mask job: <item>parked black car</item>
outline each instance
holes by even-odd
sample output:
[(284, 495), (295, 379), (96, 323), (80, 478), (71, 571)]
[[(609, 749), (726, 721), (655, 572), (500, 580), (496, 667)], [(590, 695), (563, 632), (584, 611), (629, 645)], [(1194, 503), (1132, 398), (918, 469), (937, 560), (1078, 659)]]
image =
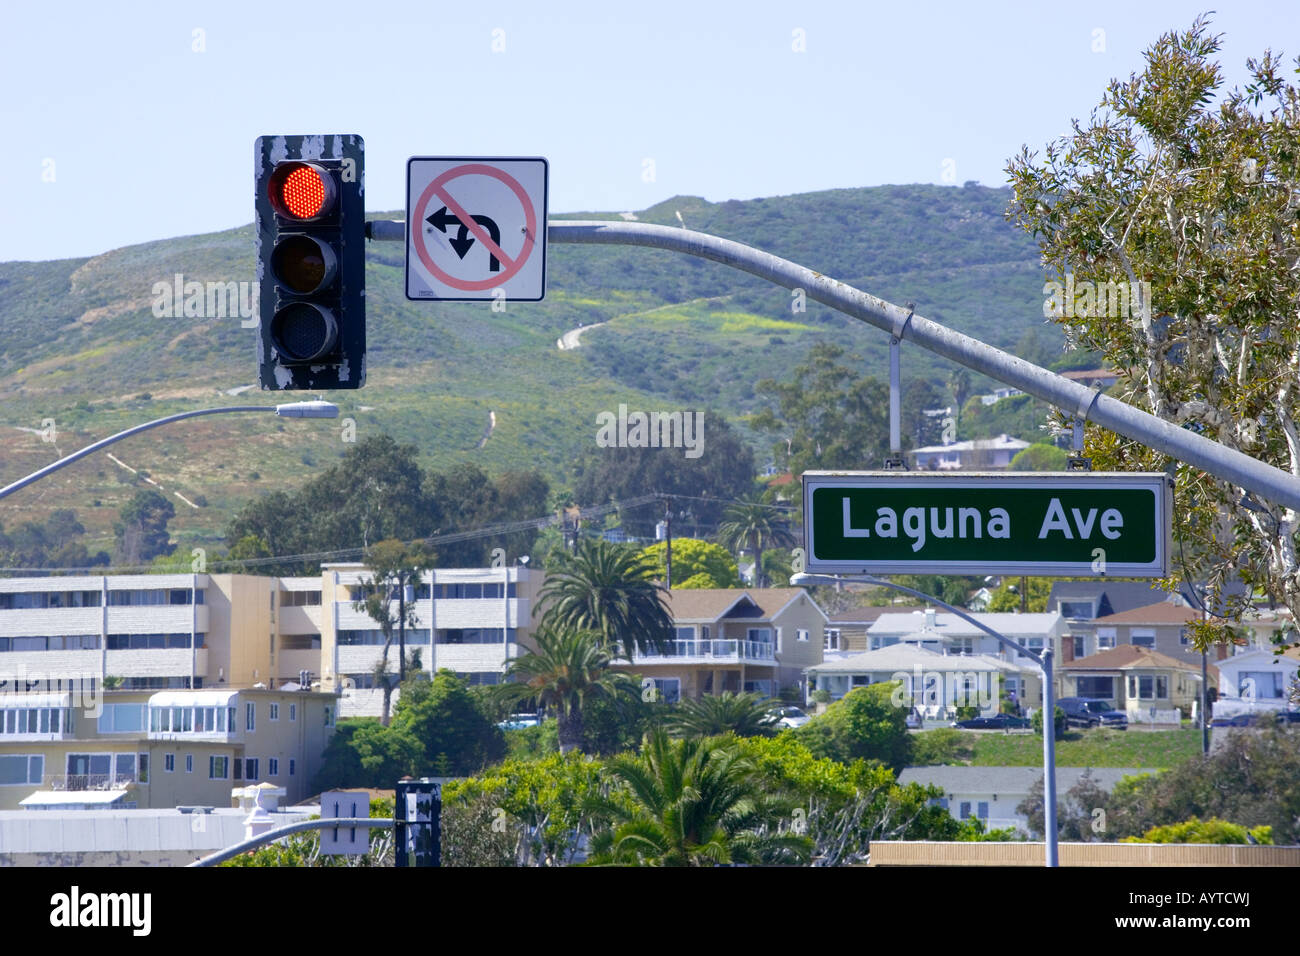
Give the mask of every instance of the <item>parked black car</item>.
[(1110, 701), (1097, 698), (1068, 697), (1060, 699), (1057, 703), (1065, 713), (1067, 726), (1081, 726), (1087, 728), (1102, 726), (1108, 728), (1126, 730), (1128, 722), (1126, 712), (1115, 710)]
[(981, 716), (951, 723), (952, 727), (967, 729), (1022, 729), (1031, 727), (1031, 721), (1025, 718), (1001, 713), (991, 716)]
[(1300, 723), (1300, 712), (1287, 712), (1261, 711), (1252, 713), (1242, 713), (1229, 717), (1216, 717), (1211, 720), (1211, 727), (1240, 727), (1265, 725), (1274, 718), (1280, 724)]

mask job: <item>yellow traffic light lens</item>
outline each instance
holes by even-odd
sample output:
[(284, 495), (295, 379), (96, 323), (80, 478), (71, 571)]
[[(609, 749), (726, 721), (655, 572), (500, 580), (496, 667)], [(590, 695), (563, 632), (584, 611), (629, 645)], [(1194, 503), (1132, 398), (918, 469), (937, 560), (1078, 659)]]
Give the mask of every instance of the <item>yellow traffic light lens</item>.
[(291, 235), (277, 242), (273, 250), (270, 262), (272, 271), (277, 282), (291, 292), (298, 295), (308, 295), (324, 289), (333, 281), (336, 270), (337, 259), (334, 252), (330, 246), (306, 235)]
[(336, 320), (331, 310), (309, 303), (294, 303), (276, 312), (272, 319), (270, 331), (273, 342), (280, 351), (282, 360), (292, 362), (306, 362), (315, 360), (327, 355), (334, 349), (338, 333)]
[(309, 221), (323, 217), (332, 211), (336, 196), (336, 189), (333, 176), (318, 164), (305, 162), (286, 162), (278, 165), (270, 177), (269, 186), (269, 197), (274, 208), (280, 216), (301, 221)]

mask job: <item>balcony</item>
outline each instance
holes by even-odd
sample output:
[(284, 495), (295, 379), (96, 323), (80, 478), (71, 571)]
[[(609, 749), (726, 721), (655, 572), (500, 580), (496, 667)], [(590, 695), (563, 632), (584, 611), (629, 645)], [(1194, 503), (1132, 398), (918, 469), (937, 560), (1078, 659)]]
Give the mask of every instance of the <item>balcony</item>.
[(678, 663), (743, 662), (774, 663), (774, 645), (767, 642), (728, 639), (730, 640), (675, 640), (669, 643), (666, 654), (636, 652), (633, 663)]

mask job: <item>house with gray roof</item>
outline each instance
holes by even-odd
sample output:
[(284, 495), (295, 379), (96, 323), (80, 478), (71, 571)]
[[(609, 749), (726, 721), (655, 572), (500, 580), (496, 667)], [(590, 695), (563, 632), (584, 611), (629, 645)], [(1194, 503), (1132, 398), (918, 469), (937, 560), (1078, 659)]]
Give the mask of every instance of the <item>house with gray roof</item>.
[[(1015, 828), (1028, 835), (1028, 818), (1016, 810), (1043, 776), (1041, 767), (963, 766), (924, 766), (905, 768), (899, 776), (899, 784), (917, 783), (936, 786), (945, 793), (934, 801), (945, 807), (954, 818), (961, 820), (974, 815), (989, 829)], [(1124, 777), (1158, 773), (1152, 768), (1098, 768), (1056, 767), (1058, 801), (1088, 772), (1099, 787), (1108, 792)]]

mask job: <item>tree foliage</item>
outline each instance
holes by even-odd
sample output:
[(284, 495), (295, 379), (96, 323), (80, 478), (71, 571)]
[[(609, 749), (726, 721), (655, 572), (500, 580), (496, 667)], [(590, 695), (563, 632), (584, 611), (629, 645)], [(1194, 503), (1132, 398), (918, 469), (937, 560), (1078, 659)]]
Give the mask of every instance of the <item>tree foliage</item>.
[(796, 367), (789, 381), (762, 380), (757, 389), (776, 405), (763, 410), (752, 420), (755, 426), (778, 436), (772, 450), (779, 466), (795, 475), (814, 469), (862, 470), (880, 467), (889, 452), (887, 419), (888, 387), (872, 377), (859, 375), (852, 366), (853, 359), (842, 346), (820, 342), (809, 351), (804, 363)]
[[(1015, 190), (1008, 216), (1038, 238), (1044, 263), (1057, 275), (1044, 289), (1052, 319), (1063, 327), (1071, 345), (1097, 350), (1117, 372), (1122, 399), (1294, 475), (1300, 475), (1300, 441), (1296, 424), (1300, 393), (1300, 217), (1300, 90), (1284, 80), (1281, 62), (1270, 52), (1247, 62), (1250, 78), (1244, 88), (1221, 92), (1220, 40), (1199, 17), (1187, 31), (1165, 33), (1146, 52), (1142, 73), (1111, 82), (1098, 110), (1068, 136), (1048, 145), (1042, 161), (1025, 147), (1007, 166)], [(1238, 614), (1223, 587), (1238, 578), (1300, 616), (1300, 569), (1294, 544), (1300, 513), (1245, 497), (1245, 490), (1181, 464), (1176, 467), (1176, 535), (1187, 543), (1191, 573), (1208, 576), (1214, 596)], [(1097, 469), (1163, 471), (1171, 460), (1141, 443), (1090, 430), (1087, 447)]]
[(759, 587), (769, 586), (762, 560), (763, 552), (773, 548), (790, 548), (796, 544), (785, 509), (777, 508), (755, 496), (729, 505), (724, 515), (724, 519), (718, 530), (717, 537), (720, 544), (738, 556), (742, 550), (748, 550), (755, 563), (755, 584)]
[(175, 509), (171, 502), (156, 490), (151, 488), (137, 492), (119, 512), (119, 520), (114, 526), (117, 558), (124, 564), (137, 565), (151, 561), (157, 556), (171, 554), (176, 548), (170, 541), (168, 523), (175, 515)]
[(760, 694), (752, 693), (734, 694), (728, 690), (719, 695), (707, 695), (701, 698), (684, 700), (667, 719), (665, 725), (668, 731), (676, 736), (707, 737), (731, 733), (737, 736), (772, 736), (778, 728), (772, 704)]
[[(725, 547), (704, 540), (691, 538), (674, 538), (672, 542), (672, 584), (675, 589), (732, 588), (742, 586), (736, 563)], [(648, 561), (653, 562), (658, 578), (664, 581), (666, 573), (667, 542), (659, 542), (643, 549), (641, 553)]]
[[(385, 539), (413, 541), (515, 521), (539, 518), (547, 513), (549, 491), (545, 480), (536, 472), (505, 473), (493, 479), (474, 465), (464, 465), (444, 473), (424, 473), (418, 462), (418, 451), (414, 445), (401, 445), (386, 435), (377, 435), (350, 446), (341, 461), (292, 492), (275, 491), (248, 502), (228, 524), (226, 536), (233, 557), (306, 555), (371, 546)], [(486, 566), (492, 548), (503, 546), (512, 557), (526, 552), (536, 538), (536, 531), (528, 529), (495, 536), (435, 543), (444, 566)], [(258, 565), (260, 572), (287, 575), (316, 572), (319, 562), (308, 557)]]
[[(687, 457), (682, 448), (595, 447), (576, 463), (572, 497), (579, 505), (592, 506), (654, 494), (685, 496), (677, 505), (674, 530), (694, 536), (711, 532), (719, 522), (725, 502), (750, 494), (756, 472), (753, 453), (721, 415), (706, 411), (701, 432), (703, 443), (699, 457)], [(652, 538), (655, 526), (663, 514), (662, 506), (647, 505), (620, 513), (622, 527), (634, 536)]]
[(0, 565), (19, 568), (83, 568), (110, 564), (110, 555), (102, 550), (92, 555), (81, 538), (87, 532), (71, 509), (56, 509), (44, 522), (26, 521), (7, 533), (0, 525)]
[(754, 764), (731, 737), (673, 740), (660, 730), (648, 734), (640, 755), (618, 755), (607, 766), (625, 799), (608, 799), (601, 809), (612, 823), (596, 833), (589, 863), (648, 866), (706, 866), (730, 863), (801, 863), (811, 858), (812, 840), (781, 825), (793, 815), (787, 797), (763, 788)]
[(630, 660), (633, 651), (665, 651), (674, 635), (662, 585), (655, 581), (655, 568), (649, 560), (636, 551), (600, 540), (587, 539), (581, 542), (577, 554), (568, 555), (556, 562), (539, 594), (539, 606), (546, 607), (541, 623), (551, 628), (564, 631), (589, 630), (598, 634), (602, 645), (614, 656)]
[(432, 681), (412, 679), (405, 683), (393, 715), (392, 727), (409, 735), (419, 742), (420, 750), (416, 764), (418, 773), (457, 776), (471, 774), (503, 758), (505, 751), (504, 736), (466, 683), (449, 670), (439, 670)]
[(895, 704), (894, 699), (900, 687), (899, 682), (881, 682), (853, 689), (840, 700), (832, 703), (826, 711), (794, 730), (795, 735), (814, 755), (848, 763), (858, 759), (875, 760), (897, 772), (910, 764), (913, 744), (906, 725), (908, 706)]
[(637, 685), (629, 675), (611, 670), (612, 656), (595, 632), (584, 630), (570, 630), (544, 625), (535, 631), (532, 638), (535, 649), (509, 661), (505, 676), (507, 682), (496, 686), (494, 694), (497, 698), (514, 702), (534, 698), (545, 708), (554, 710), (557, 716), (559, 749), (562, 754), (583, 747), (583, 711), (588, 700), (597, 696), (615, 696), (621, 693), (630, 693)]

